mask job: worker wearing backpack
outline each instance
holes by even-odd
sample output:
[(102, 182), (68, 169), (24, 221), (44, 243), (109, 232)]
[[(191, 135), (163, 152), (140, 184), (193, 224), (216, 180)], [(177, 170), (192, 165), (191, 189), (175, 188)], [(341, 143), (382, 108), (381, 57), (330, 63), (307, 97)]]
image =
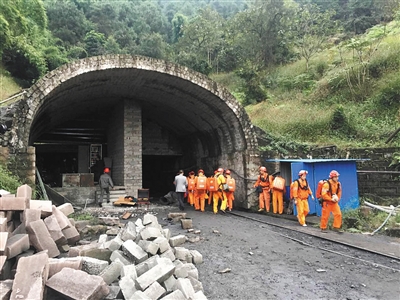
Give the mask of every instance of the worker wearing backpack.
[[(285, 185), (286, 183), (284, 178), (280, 176), (280, 172), (276, 172), (275, 175), (272, 185), (273, 211), (274, 214), (278, 213), (281, 214), (283, 213), (283, 196), (285, 192)], [(275, 174), (271, 175), (274, 176), (274, 175)]]
[(191, 206), (194, 206), (195, 196), (195, 187), (196, 181), (195, 172), (190, 170), (189, 175), (187, 178), (187, 182), (188, 202)]
[(230, 170), (226, 170), (225, 172), (226, 180), (228, 188), (229, 189), (225, 190), (226, 195), (227, 199), (227, 206), (229, 211), (232, 211), (234, 198), (234, 192), (236, 187), (236, 183), (234, 178), (231, 177), (231, 172)]
[(305, 221), (307, 216), (309, 212), (308, 198), (311, 194), (311, 196), (314, 201), (314, 197), (311, 190), (309, 186), (306, 177), (309, 171), (304, 170), (300, 170), (298, 174), (299, 178), (293, 182), (291, 186), (292, 188), (292, 192), (294, 200), (297, 210), (297, 217), (299, 222), (301, 226), (307, 226)]
[(342, 216), (339, 204), (337, 203), (340, 201), (342, 193), (341, 185), (338, 180), (340, 174), (336, 170), (332, 170), (329, 175), (329, 180), (325, 181), (322, 187), (321, 193), (322, 203), (322, 211), (321, 220), (320, 224), (321, 232), (326, 233), (329, 219), (330, 213), (332, 213), (334, 218), (333, 226), (333, 230), (339, 233), (344, 232), (341, 230), (342, 222)]
[(268, 174), (266, 167), (262, 166), (259, 168), (260, 174), (257, 178), (257, 180), (254, 186), (255, 188), (259, 186), (262, 188), (262, 192), (260, 192), (259, 197), (259, 212), (264, 210), (265, 209), (268, 213), (270, 210), (270, 189), (272, 186), (272, 176)]
[(205, 172), (202, 169), (198, 170), (198, 175), (196, 178), (196, 191), (195, 206), (195, 210), (201, 210), (203, 213), (205, 209), (206, 183), (207, 179), (204, 173)]

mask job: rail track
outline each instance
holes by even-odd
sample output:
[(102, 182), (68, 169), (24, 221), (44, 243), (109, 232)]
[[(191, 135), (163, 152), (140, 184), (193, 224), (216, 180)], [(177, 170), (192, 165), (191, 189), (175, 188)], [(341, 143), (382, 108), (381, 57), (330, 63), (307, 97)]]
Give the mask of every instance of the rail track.
[(236, 210), (235, 212), (229, 212), (230, 215), (254, 221), (269, 226), (264, 229), (268, 231), (301, 244), (301, 245), (318, 249), (324, 252), (342, 256), (352, 260), (347, 263), (352, 265), (352, 261), (355, 260), (361, 263), (370, 265), (376, 268), (382, 268), (391, 270), (394, 272), (400, 272), (400, 257), (379, 251), (372, 250), (352, 243), (335, 239), (336, 233), (322, 234), (322, 236), (316, 234), (317, 230), (315, 228), (315, 233), (309, 232), (305, 232), (295, 227), (284, 224), (278, 224), (269, 220), (265, 215), (261, 216), (257, 215), (254, 217)]

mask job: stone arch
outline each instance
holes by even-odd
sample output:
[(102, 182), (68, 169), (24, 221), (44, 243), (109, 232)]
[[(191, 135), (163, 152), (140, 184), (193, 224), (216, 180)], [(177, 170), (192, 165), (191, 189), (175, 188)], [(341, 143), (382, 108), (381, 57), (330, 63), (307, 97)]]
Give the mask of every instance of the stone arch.
[[(179, 149), (163, 149), (167, 155), (176, 152), (180, 157), (176, 164), (188, 168), (202, 168), (209, 172), (219, 166), (232, 169), (238, 176), (238, 187), (244, 190), (239, 193), (245, 206), (249, 206), (247, 192), (251, 185), (245, 178), (254, 177), (259, 161), (258, 145), (255, 131), (245, 110), (227, 90), (204, 75), (181, 66), (161, 60), (146, 57), (125, 55), (107, 55), (78, 60), (62, 66), (48, 73), (28, 90), (24, 99), (19, 103), (18, 116), (14, 118), (13, 133), (9, 147), (16, 149), (24, 149), (33, 145), (66, 119), (75, 119), (87, 112), (97, 113), (96, 107), (107, 117), (111, 128), (124, 128), (116, 138), (107, 128), (108, 145), (114, 144), (112, 151), (116, 156), (118, 146), (127, 149), (132, 146), (135, 153), (124, 152), (118, 171), (126, 175), (118, 180), (126, 186), (129, 180), (137, 181), (129, 187), (133, 194), (135, 189), (142, 186), (141, 175), (125, 166), (131, 155), (136, 156), (135, 164), (147, 153), (154, 153), (158, 151), (148, 146), (148, 136), (155, 134), (158, 141), (168, 139), (167, 143), (174, 144), (171, 140), (179, 140), (175, 143)], [(130, 138), (138, 140), (143, 139), (143, 149), (135, 148), (135, 142), (126, 142)], [(109, 117), (103, 112), (110, 112)]]

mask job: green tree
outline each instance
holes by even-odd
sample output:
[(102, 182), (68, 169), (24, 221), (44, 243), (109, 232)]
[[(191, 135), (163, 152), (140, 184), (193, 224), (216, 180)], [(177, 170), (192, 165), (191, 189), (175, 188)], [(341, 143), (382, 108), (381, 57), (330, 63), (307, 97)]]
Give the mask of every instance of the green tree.
[(60, 1), (48, 2), (45, 3), (47, 4), (46, 8), (49, 21), (49, 28), (55, 37), (59, 38), (65, 48), (68, 49), (73, 46), (75, 46), (82, 42), (85, 37), (86, 33), (90, 31), (94, 26), (91, 22), (88, 21), (82, 10), (80, 10), (72, 1)]
[(172, 22), (172, 35), (171, 39), (172, 43), (176, 43), (178, 40), (178, 39), (182, 37), (183, 33), (183, 28), (184, 26), (187, 22), (187, 18), (183, 15), (179, 13), (177, 13), (173, 18), (171, 22)]
[(329, 10), (322, 13), (316, 5), (309, 4), (301, 6), (297, 9), (293, 18), (291, 29), (294, 44), (300, 56), (306, 60), (306, 68), (309, 69), (309, 61), (314, 55), (323, 49), (330, 35), (337, 31), (338, 28), (332, 18), (336, 12)]
[[(196, 55), (198, 61), (203, 61), (212, 68), (217, 62), (222, 39), (224, 20), (217, 12), (208, 7), (200, 10), (198, 16), (191, 20), (185, 25), (183, 27), (183, 34), (176, 46), (179, 58), (179, 52), (192, 53)], [(195, 65), (199, 65), (197, 61)], [(204, 70), (204, 66), (200, 68)]]
[(137, 54), (143, 55), (151, 57), (160, 59), (164, 59), (166, 55), (167, 50), (167, 44), (159, 33), (152, 33), (148, 35), (147, 35), (142, 38), (142, 42), (137, 48)]
[(104, 34), (91, 30), (91, 31), (87, 33), (84, 40), (85, 44), (85, 48), (89, 56), (95, 56), (104, 54), (105, 52), (104, 46), (106, 42), (106, 38), (105, 38)]
[(250, 8), (234, 16), (232, 28), (236, 31), (234, 35), (235, 39), (236, 48), (240, 50), (240, 58), (250, 58), (253, 64), (264, 66), (272, 65), (275, 63), (283, 62), (285, 56), (288, 51), (288, 45), (285, 40), (286, 39), (285, 32), (287, 31), (286, 24), (286, 20), (289, 10), (285, 5), (284, 0), (256, 0)]
[[(2, 43), (0, 47), (0, 52), (3, 64), (12, 75), (22, 80), (21, 84), (28, 85), (45, 73), (48, 69), (51, 56), (46, 56), (46, 50), (50, 53), (50, 47), (54, 46), (55, 42), (47, 28), (47, 18), (44, 6), (42, 0), (2, 0), (0, 3), (0, 26), (2, 29), (0, 33), (0, 39)], [(58, 49), (59, 55), (63, 55), (61, 49)]]

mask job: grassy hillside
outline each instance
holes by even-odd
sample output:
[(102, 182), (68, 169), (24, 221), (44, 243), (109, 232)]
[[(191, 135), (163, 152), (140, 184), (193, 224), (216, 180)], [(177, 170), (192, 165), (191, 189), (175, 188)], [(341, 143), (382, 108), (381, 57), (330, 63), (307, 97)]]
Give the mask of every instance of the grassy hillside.
[(0, 101), (6, 99), (12, 95), (20, 91), (21, 90), (20, 86), (16, 83), (9, 73), (5, 70), (1, 64), (0, 65)]
[[(266, 96), (265, 101), (245, 107), (253, 123), (272, 135), (285, 142), (293, 141), (318, 145), (334, 145), (348, 147), (400, 146), (400, 135), (388, 145), (384, 142), (400, 125), (400, 22), (392, 22), (385, 27), (377, 25), (364, 35), (327, 49), (312, 58), (308, 71), (304, 59), (291, 64), (267, 70), (260, 74), (260, 86)], [(220, 74), (212, 76), (215, 80), (225, 85), (241, 100), (240, 81), (234, 74)]]

